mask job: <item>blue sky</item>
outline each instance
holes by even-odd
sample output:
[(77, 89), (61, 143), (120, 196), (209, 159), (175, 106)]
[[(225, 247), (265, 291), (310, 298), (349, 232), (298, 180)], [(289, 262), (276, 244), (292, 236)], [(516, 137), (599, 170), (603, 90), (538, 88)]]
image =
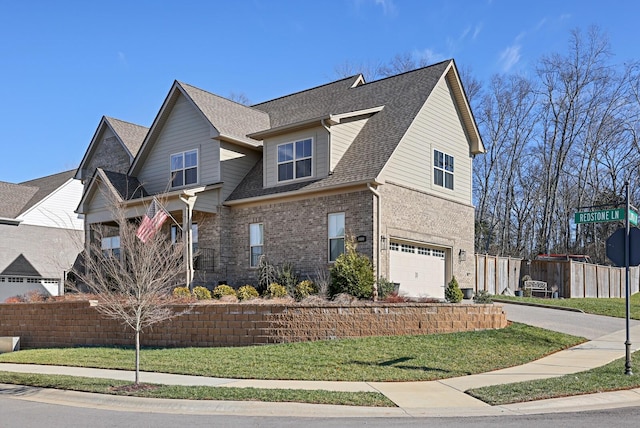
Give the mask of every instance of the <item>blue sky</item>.
[(637, 0), (565, 0), (284, 0), (182, 1), (113, 0), (100, 2), (89, 0), (0, 0), (0, 145), (2, 149), (1, 181), (17, 183), (77, 167), (103, 114), (149, 127), (175, 79), (223, 96), (243, 92), (253, 104), (339, 79), (334, 70), (341, 65), (387, 61), (396, 54), (406, 52), (433, 62), (454, 57), (459, 67), (469, 67), (480, 81), (486, 82), (493, 73), (510, 72), (532, 73), (532, 65), (543, 53), (565, 52), (570, 30), (596, 24), (609, 35), (616, 61), (640, 60), (638, 49), (640, 4)]

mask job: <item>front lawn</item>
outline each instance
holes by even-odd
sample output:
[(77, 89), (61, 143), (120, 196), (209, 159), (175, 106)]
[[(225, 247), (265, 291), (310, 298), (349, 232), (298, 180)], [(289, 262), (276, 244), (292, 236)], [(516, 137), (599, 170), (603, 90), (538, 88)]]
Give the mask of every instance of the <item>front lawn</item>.
[(625, 375), (625, 358), (621, 358), (605, 366), (578, 373), (566, 375), (561, 377), (537, 380), (501, 385), (490, 386), (467, 391), (468, 394), (492, 405), (498, 405), (537, 400), (560, 397), (636, 388), (640, 387), (640, 375)]
[[(485, 372), (526, 363), (580, 343), (585, 339), (515, 323), (504, 329), (434, 335), (378, 337), (244, 347), (206, 348), (146, 349), (141, 350), (141, 370), (146, 371), (231, 378), (357, 381), (413, 381), (441, 379)], [(0, 362), (43, 364), (134, 370), (134, 350), (121, 348), (65, 348), (27, 350), (0, 355)]]

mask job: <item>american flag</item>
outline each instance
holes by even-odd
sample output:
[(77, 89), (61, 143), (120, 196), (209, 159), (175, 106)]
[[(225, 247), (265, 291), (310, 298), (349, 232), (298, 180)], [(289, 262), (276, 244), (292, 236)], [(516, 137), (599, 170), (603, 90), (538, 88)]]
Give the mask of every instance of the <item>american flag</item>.
[(168, 214), (157, 200), (154, 198), (149, 207), (146, 213), (143, 217), (142, 221), (135, 235), (144, 243), (154, 235), (161, 227), (164, 222), (167, 218)]

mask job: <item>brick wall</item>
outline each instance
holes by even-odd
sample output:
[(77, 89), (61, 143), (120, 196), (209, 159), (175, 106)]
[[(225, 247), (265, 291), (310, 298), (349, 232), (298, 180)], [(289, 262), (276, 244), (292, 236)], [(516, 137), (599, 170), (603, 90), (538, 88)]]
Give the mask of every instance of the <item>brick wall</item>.
[[(197, 304), (192, 306), (192, 312), (155, 326), (142, 334), (142, 345), (153, 347), (200, 347), (235, 346), (369, 336), (429, 334), (504, 328), (508, 323), (500, 305), (423, 304), (416, 303), (394, 304), (363, 302), (349, 305), (328, 304), (323, 306), (270, 304)], [(22, 349), (35, 348), (110, 345), (134, 345), (132, 332), (114, 320), (104, 318), (89, 301), (0, 304), (0, 336), (20, 336)], [(188, 306), (176, 305), (176, 311), (183, 311)]]

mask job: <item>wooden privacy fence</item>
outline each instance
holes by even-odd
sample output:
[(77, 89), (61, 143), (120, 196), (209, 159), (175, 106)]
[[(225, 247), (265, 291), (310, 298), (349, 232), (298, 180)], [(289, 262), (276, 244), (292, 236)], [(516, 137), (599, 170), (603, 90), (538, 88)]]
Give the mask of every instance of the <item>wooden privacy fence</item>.
[[(514, 292), (521, 286), (521, 278), (525, 275), (530, 275), (531, 279), (546, 282), (549, 288), (557, 287), (558, 297), (571, 298), (612, 298), (625, 296), (625, 269), (623, 268), (578, 262), (570, 260), (536, 260), (528, 261), (516, 258), (476, 254), (476, 282), (475, 291), (485, 290), (492, 294), (501, 294), (507, 288)], [(630, 272), (630, 294), (640, 292), (640, 267), (631, 267)]]
[[(557, 286), (559, 297), (572, 298), (617, 298), (625, 296), (625, 268), (592, 264), (570, 260), (554, 261), (533, 260), (528, 267), (522, 266), (523, 274), (529, 274), (533, 279), (547, 282), (549, 287)], [(639, 292), (640, 276), (640, 269), (633, 266), (630, 270), (630, 294)]]
[(476, 254), (476, 284), (475, 291), (485, 290), (494, 295), (501, 294), (507, 288), (514, 291), (518, 288), (520, 280), (520, 274), (522, 259), (516, 258)]

